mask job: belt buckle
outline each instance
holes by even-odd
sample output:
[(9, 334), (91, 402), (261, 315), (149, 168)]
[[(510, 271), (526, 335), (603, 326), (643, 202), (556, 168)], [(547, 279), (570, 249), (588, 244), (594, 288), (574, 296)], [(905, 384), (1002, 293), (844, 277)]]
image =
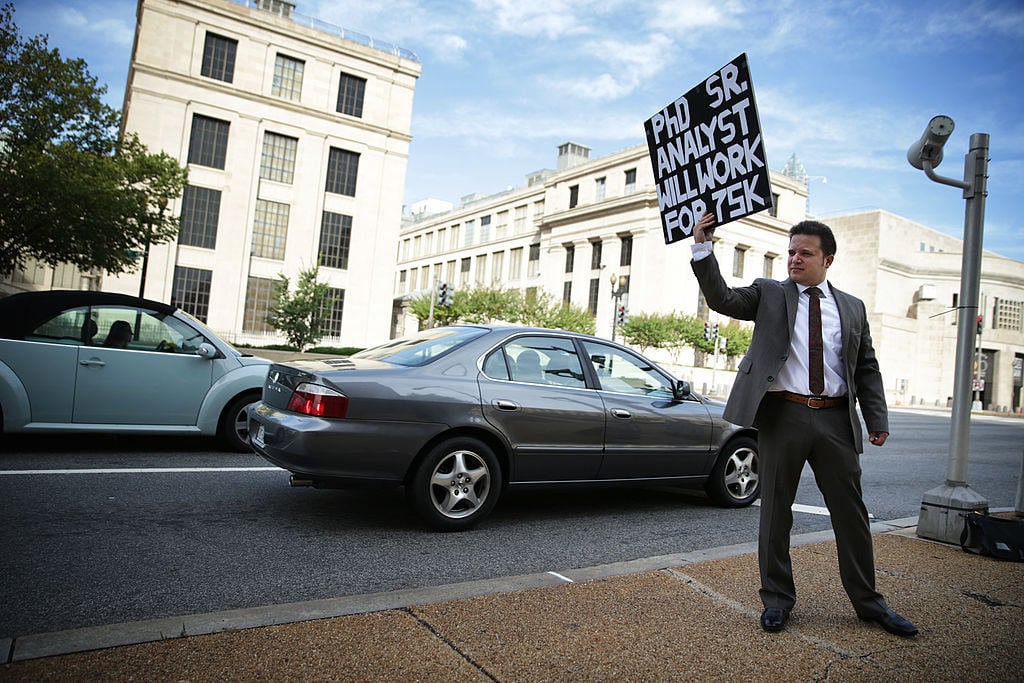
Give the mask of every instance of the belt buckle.
[[(809, 396), (806, 404), (808, 408), (813, 409), (820, 409), (824, 407), (826, 399), (817, 397)], [(812, 404), (817, 401), (817, 405)]]

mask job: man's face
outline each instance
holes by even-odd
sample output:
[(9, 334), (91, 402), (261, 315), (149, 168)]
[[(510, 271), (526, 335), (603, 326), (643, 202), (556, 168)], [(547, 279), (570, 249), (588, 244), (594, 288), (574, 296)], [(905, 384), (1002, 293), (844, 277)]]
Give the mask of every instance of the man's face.
[(797, 234), (792, 236), (789, 245), (787, 266), (790, 279), (799, 284), (807, 286), (817, 286), (826, 279), (826, 272), (833, 260), (833, 255), (825, 256), (822, 249), (820, 236), (816, 235)]

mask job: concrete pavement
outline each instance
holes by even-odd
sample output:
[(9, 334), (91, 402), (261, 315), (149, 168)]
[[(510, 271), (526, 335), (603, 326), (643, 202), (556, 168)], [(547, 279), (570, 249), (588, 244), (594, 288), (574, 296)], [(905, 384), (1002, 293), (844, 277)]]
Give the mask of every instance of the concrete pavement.
[(794, 537), (793, 557), (799, 600), (785, 631), (773, 635), (760, 630), (756, 547), (748, 544), (611, 565), (405, 591), (183, 617), (27, 636), (0, 643), (9, 663), (0, 666), (0, 680), (208, 681), (297, 680), (387, 681), (606, 681), (761, 681), (1024, 681), (1024, 565), (966, 554), (957, 547), (916, 538), (913, 518), (874, 524), (877, 582), (892, 607), (917, 624), (921, 633), (913, 639), (899, 638), (858, 620), (839, 584), (834, 545), (830, 531)]

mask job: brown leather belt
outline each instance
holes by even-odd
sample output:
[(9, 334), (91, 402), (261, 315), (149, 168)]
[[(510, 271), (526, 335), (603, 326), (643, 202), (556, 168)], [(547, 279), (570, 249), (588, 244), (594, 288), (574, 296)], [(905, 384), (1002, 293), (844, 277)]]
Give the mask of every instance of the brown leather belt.
[(848, 405), (848, 396), (830, 397), (819, 397), (803, 395), (786, 391), (770, 391), (769, 395), (802, 405), (812, 409), (824, 409), (844, 406)]

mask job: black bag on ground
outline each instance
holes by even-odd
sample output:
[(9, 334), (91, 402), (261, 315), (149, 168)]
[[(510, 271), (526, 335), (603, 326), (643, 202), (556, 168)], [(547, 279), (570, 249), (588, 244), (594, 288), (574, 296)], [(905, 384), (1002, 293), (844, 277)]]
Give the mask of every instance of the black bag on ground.
[(965, 522), (960, 541), (963, 551), (1013, 561), (1024, 561), (1024, 520), (1003, 518), (975, 512), (964, 515)]

